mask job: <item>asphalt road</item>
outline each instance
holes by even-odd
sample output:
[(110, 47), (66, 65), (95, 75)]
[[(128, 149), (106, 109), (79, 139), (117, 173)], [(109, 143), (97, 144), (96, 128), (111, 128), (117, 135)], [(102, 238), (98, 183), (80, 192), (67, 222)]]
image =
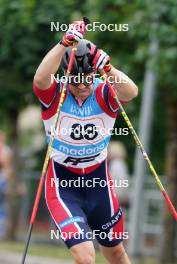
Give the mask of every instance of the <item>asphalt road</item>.
[[(26, 260), (25, 264), (70, 264), (74, 263), (72, 261), (57, 259), (46, 258), (34, 256), (30, 256), (28, 255), (26, 259)], [(0, 263), (3, 264), (20, 264), (21, 262), (21, 254), (17, 253), (12, 253), (4, 251), (5, 252), (0, 252)]]

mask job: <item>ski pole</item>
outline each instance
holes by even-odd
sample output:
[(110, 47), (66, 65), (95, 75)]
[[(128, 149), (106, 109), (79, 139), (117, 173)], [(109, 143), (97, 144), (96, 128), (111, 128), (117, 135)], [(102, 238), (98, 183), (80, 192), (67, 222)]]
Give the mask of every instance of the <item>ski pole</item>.
[(127, 125), (130, 130), (131, 134), (132, 134), (136, 144), (139, 148), (141, 150), (142, 154), (148, 165), (151, 172), (154, 177), (158, 187), (163, 195), (168, 206), (170, 210), (176, 221), (177, 221), (177, 214), (176, 210), (165, 189), (161, 182), (159, 177), (155, 169), (146, 152), (135, 130), (132, 125), (132, 124), (125, 111), (115, 91), (107, 79), (106, 76), (105, 72), (102, 70), (100, 72), (103, 80), (108, 86), (113, 96), (119, 107), (121, 113)]

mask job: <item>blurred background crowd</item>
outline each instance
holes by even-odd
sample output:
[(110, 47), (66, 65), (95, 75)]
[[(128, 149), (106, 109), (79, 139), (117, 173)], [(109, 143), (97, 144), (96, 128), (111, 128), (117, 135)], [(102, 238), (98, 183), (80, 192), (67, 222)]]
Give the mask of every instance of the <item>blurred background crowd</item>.
[[(172, 201), (177, 209), (177, 65), (177, 4), (176, 0), (160, 1), (147, 0), (143, 1), (113, 0), (59, 0), (0, 0), (0, 23), (1, 27), (0, 40), (0, 241), (0, 250), (4, 241), (15, 241), (19, 243), (23, 242), (25, 237), (45, 155), (46, 147), (43, 127), (40, 117), (40, 108), (32, 90), (33, 77), (37, 67), (47, 51), (59, 41), (63, 35), (62, 31), (51, 31), (51, 22), (68, 24), (75, 20), (81, 19), (83, 15), (88, 16), (92, 22), (97, 21), (106, 24), (128, 24), (128, 31), (103, 31), (99, 30), (87, 32), (86, 37), (110, 55), (112, 64), (132, 78), (139, 88), (139, 97), (125, 107), (126, 111), (141, 139)], [(136, 148), (133, 138), (129, 132), (129, 136), (119, 135), (113, 135), (109, 151), (109, 165), (113, 178), (118, 179), (122, 182), (128, 180), (128, 188), (120, 187), (116, 189), (122, 206), (125, 212), (126, 228), (129, 232), (129, 239), (125, 243), (128, 250), (141, 264), (148, 260), (147, 264), (156, 263), (177, 263), (177, 228), (176, 223), (165, 204), (162, 195), (155, 184), (154, 180)], [(32, 243), (51, 243), (50, 236), (50, 230), (52, 225), (42, 196), (35, 225)], [(122, 118), (118, 118), (115, 126), (119, 128), (127, 126)], [(151, 262), (150, 257), (160, 262)]]

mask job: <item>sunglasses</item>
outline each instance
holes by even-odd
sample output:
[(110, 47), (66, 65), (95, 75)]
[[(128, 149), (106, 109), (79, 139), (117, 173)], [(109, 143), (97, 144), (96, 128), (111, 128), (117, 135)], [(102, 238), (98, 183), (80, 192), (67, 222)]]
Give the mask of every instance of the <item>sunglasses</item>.
[(79, 74), (77, 75), (70, 75), (68, 79), (68, 83), (73, 85), (75, 86), (79, 86), (81, 84), (85, 84), (83, 85), (88, 86), (92, 84), (93, 82), (93, 75), (89, 75)]

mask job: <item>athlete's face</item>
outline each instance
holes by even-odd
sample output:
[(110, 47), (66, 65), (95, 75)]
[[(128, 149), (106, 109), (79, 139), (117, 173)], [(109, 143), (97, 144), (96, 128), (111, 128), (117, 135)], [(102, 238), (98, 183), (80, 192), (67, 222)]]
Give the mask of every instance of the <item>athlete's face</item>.
[(70, 75), (69, 82), (69, 88), (72, 94), (79, 99), (84, 101), (87, 97), (91, 95), (93, 88), (93, 73), (89, 73), (91, 74), (83, 75)]

